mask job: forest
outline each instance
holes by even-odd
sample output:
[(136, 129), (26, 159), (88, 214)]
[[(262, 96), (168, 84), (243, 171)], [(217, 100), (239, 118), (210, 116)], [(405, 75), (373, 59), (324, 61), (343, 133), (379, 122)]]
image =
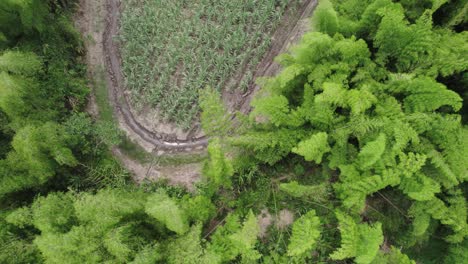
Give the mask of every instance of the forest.
[[(282, 69), (276, 76), (259, 78), (255, 81), (261, 87), (252, 100), (250, 112), (230, 112), (223, 101), (222, 74), (231, 74), (243, 59), (263, 58), (262, 46), (274, 25), (248, 24), (266, 36), (259, 37), (255, 48), (245, 50), (246, 41), (232, 42), (234, 57), (220, 56), (220, 60), (237, 59), (235, 63), (220, 66), (211, 62), (194, 62), (201, 67), (217, 67), (203, 75), (186, 75), (187, 90), (174, 89), (190, 98), (186, 106), (202, 110), (187, 115), (186, 108), (169, 104), (167, 115), (182, 121), (199, 114), (204, 132), (209, 139), (199, 181), (190, 189), (163, 180), (135, 182), (130, 169), (114, 154), (124, 137), (116, 122), (94, 116), (86, 110), (93, 88), (84, 58), (86, 51), (85, 39), (72, 21), (81, 0), (1, 0), (0, 5), (0, 263), (270, 263), (449, 264), (468, 263), (467, 197), (468, 193), (468, 130), (467, 123), (468, 72), (468, 2), (464, 0), (319, 0), (310, 20), (310, 27), (298, 43), (275, 59)], [(168, 44), (166, 57), (185, 56), (173, 44), (188, 34), (187, 41), (215, 40), (203, 28), (179, 30), (172, 36), (169, 27), (177, 22), (177, 15), (153, 28), (167, 38), (162, 42), (153, 41), (156, 35), (144, 34), (157, 19), (197, 1), (177, 1), (162, 8), (161, 1), (123, 0), (123, 5), (136, 5), (121, 13), (127, 20), (122, 22), (123, 52), (133, 52), (127, 45), (135, 45), (140, 53), (129, 56), (139, 61), (153, 45)], [(240, 14), (250, 12), (236, 22), (226, 22), (217, 34), (229, 31), (229, 23), (235, 23), (234, 33), (242, 31), (241, 20), (278, 22), (287, 1), (242, 1), (233, 9)], [(123, 61), (124, 74), (163, 74), (166, 69), (140, 64), (131, 69)], [(220, 19), (219, 14), (203, 5), (232, 3), (238, 1), (198, 1), (197, 13), (213, 12), (213, 20)], [(145, 77), (132, 75), (138, 93), (148, 88)], [(208, 59), (220, 55), (209, 50), (195, 59)], [(139, 31), (131, 31), (139, 23), (148, 23)], [(152, 100), (170, 100), (157, 94)], [(259, 3), (261, 10), (247, 4)], [(194, 31), (200, 33), (200, 39), (193, 38)], [(204, 46), (190, 46), (199, 51)], [(141, 8), (151, 2), (152, 8)]]

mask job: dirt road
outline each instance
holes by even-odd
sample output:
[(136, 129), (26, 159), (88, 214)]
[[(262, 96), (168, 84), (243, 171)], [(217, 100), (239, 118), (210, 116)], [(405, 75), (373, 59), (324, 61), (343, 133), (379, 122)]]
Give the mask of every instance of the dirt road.
[[(124, 82), (121, 69), (121, 61), (118, 43), (114, 38), (119, 34), (120, 0), (80, 0), (79, 9), (75, 18), (76, 26), (83, 35), (87, 50), (86, 57), (90, 80), (104, 83), (108, 90), (109, 100), (112, 105), (115, 117), (120, 127), (133, 142), (144, 148), (147, 152), (154, 153), (154, 161), (149, 164), (144, 164), (132, 159), (115, 146), (112, 151), (116, 158), (132, 173), (136, 182), (147, 180), (167, 179), (172, 185), (181, 185), (191, 190), (196, 182), (201, 178), (201, 164), (196, 162), (187, 164), (171, 165), (157, 165), (158, 156), (170, 153), (192, 153), (203, 152), (207, 142), (206, 137), (194, 137), (187, 140), (179, 140), (176, 135), (154, 132), (139, 123), (134, 115), (125, 95)], [(271, 48), (261, 62), (255, 73), (255, 77), (275, 75), (280, 69), (279, 65), (273, 62), (274, 57), (286, 51), (290, 45), (295, 44), (308, 28), (308, 18), (316, 5), (316, 0), (306, 0), (300, 9), (285, 15), (285, 19), (275, 31)], [(243, 94), (238, 91), (234, 92), (225, 92), (222, 97), (231, 111), (241, 111), (247, 114), (250, 110), (250, 101), (253, 95), (258, 91), (259, 87), (252, 85), (247, 93)], [(99, 112), (95, 96), (91, 96), (87, 111), (96, 117)], [(100, 80), (101, 75), (107, 80)], [(96, 86), (93, 90), (94, 95), (96, 91)], [(298, 11), (302, 16), (297, 16)]]

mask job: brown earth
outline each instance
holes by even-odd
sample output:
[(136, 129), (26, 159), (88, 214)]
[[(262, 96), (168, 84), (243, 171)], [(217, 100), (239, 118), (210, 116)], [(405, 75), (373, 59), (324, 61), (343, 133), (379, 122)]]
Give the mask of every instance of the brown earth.
[(288, 228), (294, 221), (294, 214), (290, 210), (284, 209), (280, 210), (274, 217), (265, 207), (257, 217), (257, 221), (260, 230), (259, 235), (260, 238), (263, 238), (267, 236), (267, 232), (269, 227), (273, 224), (276, 228), (280, 230), (284, 230)]

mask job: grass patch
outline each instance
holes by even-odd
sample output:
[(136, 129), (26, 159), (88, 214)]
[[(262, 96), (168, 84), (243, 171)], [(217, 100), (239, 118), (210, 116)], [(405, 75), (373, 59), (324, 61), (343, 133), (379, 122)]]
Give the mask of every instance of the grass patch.
[[(110, 103), (108, 90), (107, 86), (107, 82), (105, 76), (105, 71), (103, 67), (99, 67), (94, 73), (94, 81), (93, 79), (95, 97), (99, 112), (99, 120), (101, 121), (113, 123), (118, 127), (114, 114), (113, 108)], [(119, 146), (123, 153), (132, 159), (139, 161), (141, 163), (147, 163), (152, 159), (152, 155), (144, 150), (140, 145), (136, 144), (122, 132), (121, 144)]]
[(167, 155), (161, 156), (156, 158), (159, 165), (168, 166), (174, 166), (184, 164), (188, 164), (199, 163), (204, 161), (208, 158), (206, 153), (193, 153), (191, 154), (183, 154)]
[(152, 155), (144, 150), (140, 145), (136, 144), (127, 137), (127, 136), (123, 135), (122, 137), (122, 141), (119, 147), (122, 151), (125, 154), (131, 158), (140, 162), (141, 163), (148, 163), (152, 160)]
[(111, 122), (115, 122), (113, 111), (113, 107), (111, 105), (109, 101), (109, 97), (108, 93), (107, 84), (105, 76), (105, 71), (103, 67), (98, 67), (94, 73), (94, 78), (93, 82), (94, 86), (94, 91), (97, 107), (98, 105), (99, 117), (99, 121)]

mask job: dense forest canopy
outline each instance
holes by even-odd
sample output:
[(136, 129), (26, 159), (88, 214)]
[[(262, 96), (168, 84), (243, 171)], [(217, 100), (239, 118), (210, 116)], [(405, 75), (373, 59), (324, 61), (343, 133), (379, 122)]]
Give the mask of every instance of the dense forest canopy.
[(228, 114), (216, 89), (208, 88), (199, 93), (203, 129), (211, 138), (201, 180), (191, 192), (162, 182), (135, 184), (108, 150), (122, 140), (114, 125), (83, 113), (89, 91), (83, 59), (83, 44), (71, 21), (75, 1), (3, 0), (0, 6), (0, 263), (376, 263), (468, 263), (467, 220), (468, 136), (466, 111), (468, 35), (465, 30), (468, 4), (462, 0), (401, 0), (320, 0), (311, 20), (312, 30), (288, 53), (276, 58), (284, 68), (277, 76), (260, 80), (262, 88), (252, 103), (253, 110), (249, 115), (237, 114), (234, 119)]

